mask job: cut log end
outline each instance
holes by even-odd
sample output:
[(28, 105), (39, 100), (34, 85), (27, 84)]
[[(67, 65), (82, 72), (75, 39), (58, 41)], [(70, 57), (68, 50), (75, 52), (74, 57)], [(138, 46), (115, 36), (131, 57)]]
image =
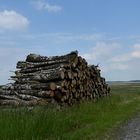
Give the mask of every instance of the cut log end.
[(52, 90), (56, 90), (56, 84), (53, 82), (51, 82), (50, 85), (50, 89)]

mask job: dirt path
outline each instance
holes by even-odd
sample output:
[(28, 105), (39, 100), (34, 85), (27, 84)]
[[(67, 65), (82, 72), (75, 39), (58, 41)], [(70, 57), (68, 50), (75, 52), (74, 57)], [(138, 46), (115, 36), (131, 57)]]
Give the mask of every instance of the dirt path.
[(140, 140), (140, 113), (133, 119), (132, 119), (122, 126), (119, 130), (116, 137), (113, 139), (118, 140)]

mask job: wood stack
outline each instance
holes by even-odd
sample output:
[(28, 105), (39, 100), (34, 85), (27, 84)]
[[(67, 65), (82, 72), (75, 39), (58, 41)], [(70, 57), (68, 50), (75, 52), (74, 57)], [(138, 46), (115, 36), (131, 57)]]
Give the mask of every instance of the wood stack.
[(50, 57), (42, 56), (34, 54), (29, 54), (26, 59), (26, 61), (19, 61), (17, 64), (17, 71), (15, 71), (15, 76), (11, 76), (11, 79), (15, 81), (14, 83), (3, 87), (3, 91), (0, 95), (0, 104), (26, 104), (28, 105), (45, 103), (45, 104), (54, 100), (60, 103), (66, 103), (70, 105), (78, 101), (88, 99), (96, 99), (100, 97), (108, 95), (110, 89), (106, 83), (105, 78), (101, 77), (99, 67), (94, 65), (88, 66), (88, 65), (85, 59), (78, 55), (79, 52), (75, 51), (68, 54), (61, 56), (56, 56)]

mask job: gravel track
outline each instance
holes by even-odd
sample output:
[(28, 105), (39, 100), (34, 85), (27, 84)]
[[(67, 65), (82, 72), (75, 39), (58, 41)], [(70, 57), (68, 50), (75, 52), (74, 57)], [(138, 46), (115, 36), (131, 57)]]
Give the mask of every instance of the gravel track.
[(140, 112), (136, 117), (130, 120), (119, 129), (116, 137), (113, 138), (116, 140), (140, 140)]

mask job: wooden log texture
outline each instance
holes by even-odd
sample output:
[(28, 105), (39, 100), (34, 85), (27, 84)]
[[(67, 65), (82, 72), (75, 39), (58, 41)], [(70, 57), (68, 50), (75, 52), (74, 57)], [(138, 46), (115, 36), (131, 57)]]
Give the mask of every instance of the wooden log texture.
[(62, 68), (61, 67), (58, 71), (58, 69), (54, 69), (49, 71), (45, 71), (38, 73), (40, 72), (36, 73), (21, 74), (15, 76), (11, 76), (12, 79), (16, 81), (22, 82), (31, 81), (37, 81), (44, 82), (56, 80), (60, 80), (65, 78), (65, 70)]
[(17, 84), (13, 85), (12, 89), (17, 90), (29, 90), (33, 89), (37, 90), (41, 89), (46, 90), (55, 90), (56, 89), (58, 85), (55, 84), (57, 83), (51, 82), (47, 83), (40, 83), (34, 84), (36, 83), (32, 84), (28, 83), (24, 84)]
[(50, 98), (54, 96), (54, 92), (50, 90), (44, 90), (46, 91), (40, 90), (17, 90), (15, 91), (17, 95), (18, 94), (29, 95), (43, 98)]
[(46, 66), (50, 66), (58, 64), (69, 63), (69, 61), (65, 59), (61, 59), (63, 60), (50, 61), (46, 62), (40, 62), (36, 63), (23, 61), (18, 61), (17, 66), (18, 69), (28, 69), (42, 67)]
[(65, 103), (69, 105), (72, 105), (77, 102), (85, 100), (93, 100), (109, 95), (110, 91), (110, 87), (106, 83), (105, 78), (101, 77), (101, 71), (98, 65), (88, 65), (85, 59), (78, 55), (79, 52), (75, 51), (65, 55), (49, 57), (45, 56), (41, 56), (36, 54), (29, 54), (26, 59), (26, 61), (18, 61), (17, 66), (18, 70), (15, 71), (15, 76), (10, 76), (15, 82), (11, 84), (4, 86), (0, 92), (0, 105), (13, 104), (22, 104), (26, 105), (46, 104), (54, 100), (59, 103)]
[(16, 75), (24, 73), (28, 73), (41, 72), (44, 70), (46, 71), (52, 69), (56, 69), (61, 68), (70, 69), (70, 66), (72, 66), (68, 63), (63, 63), (61, 64), (56, 64), (48, 66), (33, 68), (27, 69), (23, 69), (16, 71), (15, 72)]
[(77, 58), (78, 52), (79, 51), (74, 51), (70, 53), (65, 55), (60, 56), (56, 56), (50, 57), (42, 56), (35, 54), (29, 54), (26, 59), (27, 62), (40, 62), (53, 61), (64, 60), (64, 59), (72, 61), (70, 60), (73, 60), (76, 56)]

